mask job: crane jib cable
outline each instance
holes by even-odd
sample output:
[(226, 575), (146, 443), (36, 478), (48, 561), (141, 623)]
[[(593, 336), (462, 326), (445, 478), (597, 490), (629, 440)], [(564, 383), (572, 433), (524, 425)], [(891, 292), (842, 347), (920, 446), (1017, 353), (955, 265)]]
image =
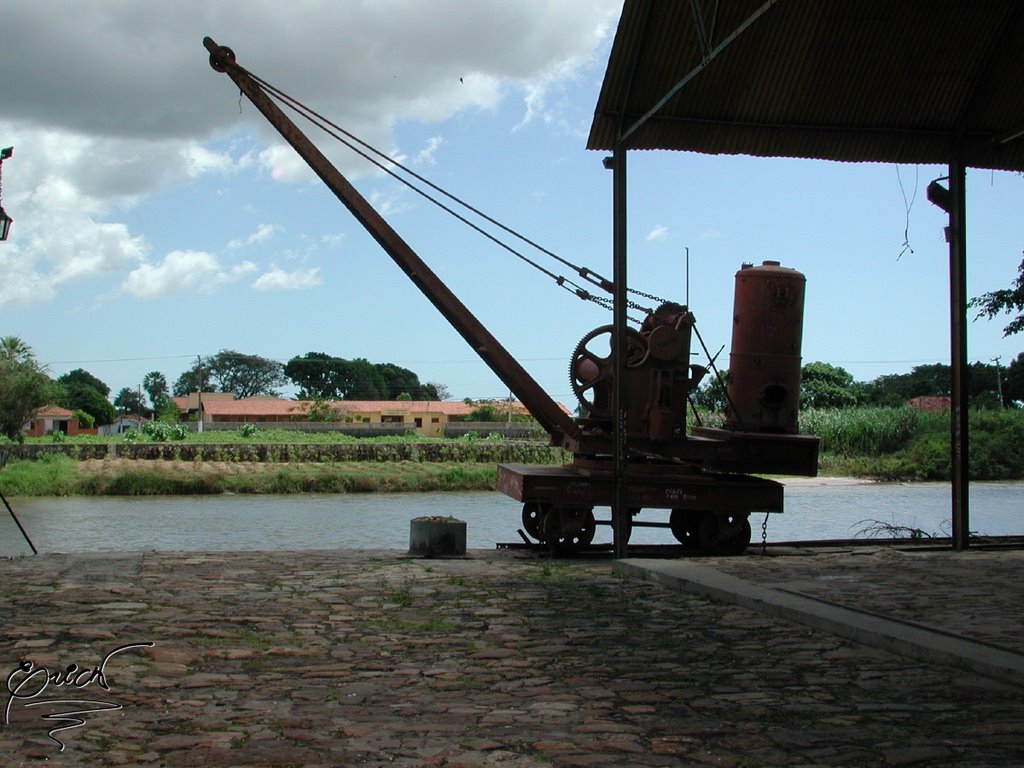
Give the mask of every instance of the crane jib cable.
[[(439, 186), (302, 103), (239, 65), (234, 63), (260, 86), (268, 96), (300, 116), (401, 184), (554, 281), (558, 285), (583, 300), (593, 302), (609, 310), (612, 305), (611, 300), (593, 293), (570, 278), (556, 274), (483, 228), (395, 171), (396, 168), (470, 212), (575, 272), (581, 279), (610, 295), (614, 290), (613, 283), (588, 267), (577, 265), (547, 249)], [(629, 293), (664, 303), (664, 299), (628, 288)], [(632, 301), (627, 301), (629, 308), (649, 314), (651, 309)]]

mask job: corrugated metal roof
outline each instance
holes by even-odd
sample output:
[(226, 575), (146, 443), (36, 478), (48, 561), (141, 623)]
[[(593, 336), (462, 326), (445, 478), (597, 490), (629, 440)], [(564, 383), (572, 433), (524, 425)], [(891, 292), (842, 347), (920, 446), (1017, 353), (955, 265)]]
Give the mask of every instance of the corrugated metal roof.
[[(618, 138), (684, 78), (689, 80), (656, 114), (626, 139), (626, 149), (675, 149), (713, 153), (912, 163), (947, 163), (959, 140), (969, 166), (1024, 171), (1024, 0), (625, 0), (588, 143), (590, 149), (613, 150)], [(694, 9), (699, 7), (707, 42), (703, 47)], [(741, 33), (746, 20), (760, 13)]]

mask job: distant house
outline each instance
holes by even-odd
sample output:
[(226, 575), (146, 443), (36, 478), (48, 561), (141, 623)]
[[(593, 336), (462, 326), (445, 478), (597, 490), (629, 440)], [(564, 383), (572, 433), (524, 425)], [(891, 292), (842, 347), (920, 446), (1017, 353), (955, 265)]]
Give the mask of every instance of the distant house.
[(96, 429), (80, 429), (78, 419), (70, 410), (54, 405), (48, 405), (36, 411), (31, 419), (25, 424), (23, 428), (28, 436), (37, 437), (56, 432), (60, 432), (69, 436), (80, 434), (96, 434)]
[(229, 392), (206, 392), (198, 393), (194, 392), (186, 396), (175, 396), (170, 399), (177, 405), (182, 419), (188, 421), (197, 421), (201, 405), (204, 407), (209, 403), (221, 401), (235, 401), (234, 395)]
[[(201, 404), (204, 429), (232, 429), (248, 424), (309, 429), (333, 429), (365, 433), (414, 431), (424, 436), (436, 437), (444, 435), (446, 426), (452, 421), (464, 421), (480, 404), (469, 405), (463, 402), (431, 401), (359, 401), (341, 400), (317, 402), (258, 397), (235, 400), (223, 397), (211, 398), (204, 393)], [(503, 412), (510, 410), (515, 416), (530, 415), (520, 402), (492, 404)]]
[(918, 410), (928, 412), (947, 412), (951, 410), (951, 400), (950, 396), (919, 396), (909, 400), (907, 404), (911, 407)]
[(113, 435), (122, 434), (129, 430), (140, 431), (145, 423), (150, 420), (139, 414), (125, 414), (120, 416), (112, 423), (108, 425), (102, 425), (96, 429), (99, 435)]

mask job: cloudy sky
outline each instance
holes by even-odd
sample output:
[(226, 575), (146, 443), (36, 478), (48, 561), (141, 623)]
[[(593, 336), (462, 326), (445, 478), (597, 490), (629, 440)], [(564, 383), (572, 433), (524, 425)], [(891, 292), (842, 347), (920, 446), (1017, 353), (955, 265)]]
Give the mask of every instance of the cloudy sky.
[[(117, 390), (139, 385), (147, 371), (160, 370), (172, 381), (198, 358), (227, 348), (283, 361), (311, 351), (401, 365), (447, 387), (454, 398), (504, 396), (507, 390), (240, 95), (229, 79), (209, 68), (204, 35), (234, 49), (239, 63), (381, 150), (566, 259), (611, 276), (611, 177), (585, 143), (618, 15), (620, 0), (400, 0), (261, 2), (80, 0), (72, 13), (58, 0), (4, 3), (0, 40), (0, 146), (14, 146), (14, 156), (3, 164), (3, 206), (15, 221), (11, 240), (0, 245), (0, 335), (20, 336), (56, 376), (81, 366)], [(860, 381), (949, 358), (947, 253), (943, 216), (924, 199), (924, 187), (945, 169), (714, 157), (680, 153), (637, 153), (630, 158), (630, 284), (661, 298), (690, 302), (711, 352), (729, 344), (733, 275), (742, 262), (776, 259), (808, 276), (804, 357), (845, 366)], [(572, 405), (567, 360), (580, 337), (611, 320), (606, 310), (574, 298), (546, 275), (475, 234), (310, 127), (317, 144), (553, 396)], [(1009, 285), (1024, 248), (1024, 177), (975, 170), (968, 179), (970, 295)], [(1003, 322), (978, 320), (970, 325), (970, 358), (1008, 363), (1024, 345), (1001, 337)], [(530, 253), (549, 271), (566, 275), (565, 267)]]

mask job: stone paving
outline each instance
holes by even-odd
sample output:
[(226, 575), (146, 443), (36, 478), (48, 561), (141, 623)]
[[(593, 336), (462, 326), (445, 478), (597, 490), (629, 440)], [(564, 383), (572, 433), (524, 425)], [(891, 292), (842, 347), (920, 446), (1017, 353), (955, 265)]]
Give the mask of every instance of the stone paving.
[(772, 548), (773, 557), (719, 558), (705, 561), (722, 571), (771, 587), (822, 599), (846, 607), (867, 611), (957, 634), (1024, 654), (1024, 549), (985, 550), (973, 549), (959, 553), (925, 545), (818, 548), (811, 550)]
[[(47, 555), (0, 561), (0, 668), (8, 725), (0, 724), (0, 755), (4, 766), (32, 766), (48, 759), (62, 766), (597, 766), (1024, 766), (1024, 697), (1020, 688), (960, 671), (926, 665), (737, 608), (612, 574), (610, 560), (558, 561), (518, 551), (474, 551), (459, 559), (411, 559), (396, 551), (339, 551), (253, 553), (114, 553), (103, 555)], [(976, 557), (948, 553), (927, 565), (920, 557), (832, 553), (826, 567), (807, 555), (703, 561), (741, 575), (838, 592), (852, 585), (884, 606), (919, 615), (922, 605), (885, 596), (894, 571), (907, 583), (941, 580), (951, 563)], [(985, 587), (989, 565), (1010, 579), (1021, 558), (980, 553), (970, 574), (978, 614), (992, 591)], [(43, 703), (53, 699), (107, 701), (107, 710), (82, 714), (85, 726), (54, 732), (64, 751), (46, 732), (70, 723), (42, 717), (100, 705)], [(996, 625), (1005, 609), (1019, 628), (1020, 601), (987, 612), (986, 623)], [(843, 563), (855, 558), (858, 578), (844, 578)], [(872, 577), (871, 559), (886, 575)], [(101, 678), (92, 671), (107, 657)]]

